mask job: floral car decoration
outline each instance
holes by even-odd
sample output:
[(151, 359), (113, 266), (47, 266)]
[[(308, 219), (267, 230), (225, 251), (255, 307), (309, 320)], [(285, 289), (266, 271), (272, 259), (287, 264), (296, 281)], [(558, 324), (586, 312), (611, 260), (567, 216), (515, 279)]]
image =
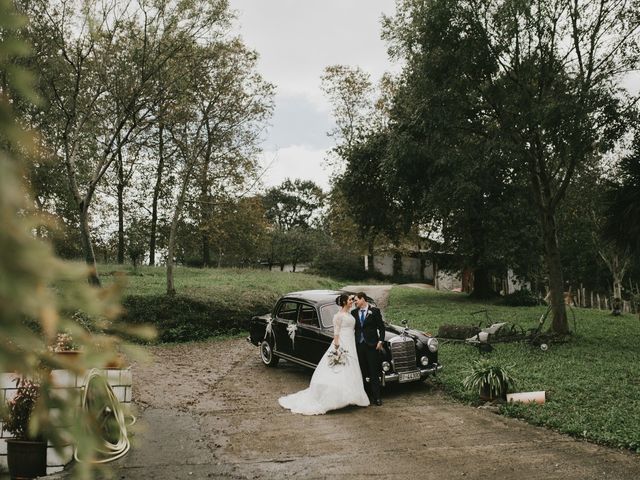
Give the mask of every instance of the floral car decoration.
[[(272, 312), (265, 315), (255, 316), (250, 320), (248, 342), (259, 347), (261, 361), (267, 366), (275, 368), (281, 358), (314, 369), (333, 341), (333, 317), (339, 308), (335, 302), (336, 296), (346, 292), (326, 290), (310, 290), (286, 294), (277, 301)], [(430, 334), (411, 329), (407, 325), (399, 326), (385, 322), (386, 336), (382, 353), (383, 384), (390, 382), (404, 383), (423, 380), (442, 369), (438, 356), (438, 340)], [(332, 355), (334, 366), (338, 366), (342, 360), (339, 350)], [(368, 303), (375, 304), (370, 298)]]

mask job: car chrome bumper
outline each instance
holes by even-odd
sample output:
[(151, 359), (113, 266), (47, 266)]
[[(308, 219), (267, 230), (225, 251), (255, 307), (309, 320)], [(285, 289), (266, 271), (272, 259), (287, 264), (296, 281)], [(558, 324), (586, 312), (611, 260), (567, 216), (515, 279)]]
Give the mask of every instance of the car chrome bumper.
[[(434, 364), (427, 367), (428, 368), (419, 369), (420, 373), (420, 380), (423, 380), (429, 376), (434, 375), (444, 367), (439, 364)], [(394, 372), (385, 374), (384, 382), (398, 382), (399, 378), (399, 374)]]

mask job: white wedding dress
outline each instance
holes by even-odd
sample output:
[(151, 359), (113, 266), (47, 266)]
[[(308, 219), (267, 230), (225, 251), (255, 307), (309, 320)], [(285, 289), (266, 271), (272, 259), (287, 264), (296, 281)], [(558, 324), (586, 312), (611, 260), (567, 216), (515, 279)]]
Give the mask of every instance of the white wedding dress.
[(334, 333), (339, 332), (339, 345), (347, 351), (345, 365), (329, 366), (328, 354), (331, 350), (335, 350), (332, 343), (318, 364), (313, 374), (308, 388), (299, 392), (279, 398), (279, 402), (281, 406), (295, 413), (307, 415), (317, 415), (324, 414), (328, 411), (342, 408), (349, 405), (366, 406), (370, 403), (364, 389), (356, 349), (354, 328), (355, 320), (349, 313), (339, 312), (333, 317)]

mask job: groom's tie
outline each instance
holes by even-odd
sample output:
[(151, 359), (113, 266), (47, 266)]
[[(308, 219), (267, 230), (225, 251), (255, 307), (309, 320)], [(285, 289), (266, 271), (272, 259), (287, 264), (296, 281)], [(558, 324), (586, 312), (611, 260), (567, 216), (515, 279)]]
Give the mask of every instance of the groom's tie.
[(364, 321), (366, 313), (366, 310), (362, 309), (360, 311), (360, 322), (361, 328), (359, 342), (362, 343), (364, 342), (364, 336), (363, 329)]

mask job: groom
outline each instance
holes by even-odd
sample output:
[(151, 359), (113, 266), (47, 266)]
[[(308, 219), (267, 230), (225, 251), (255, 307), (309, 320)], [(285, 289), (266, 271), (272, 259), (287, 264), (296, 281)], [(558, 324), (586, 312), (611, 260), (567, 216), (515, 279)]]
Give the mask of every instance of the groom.
[[(381, 357), (381, 352), (385, 335), (385, 329), (380, 310), (368, 304), (365, 292), (357, 292), (355, 300), (356, 308), (351, 312), (355, 319), (355, 337), (359, 362), (363, 378), (365, 389), (370, 395), (373, 402), (378, 406), (382, 405), (380, 393)], [(364, 380), (367, 376), (370, 380), (370, 390)]]

